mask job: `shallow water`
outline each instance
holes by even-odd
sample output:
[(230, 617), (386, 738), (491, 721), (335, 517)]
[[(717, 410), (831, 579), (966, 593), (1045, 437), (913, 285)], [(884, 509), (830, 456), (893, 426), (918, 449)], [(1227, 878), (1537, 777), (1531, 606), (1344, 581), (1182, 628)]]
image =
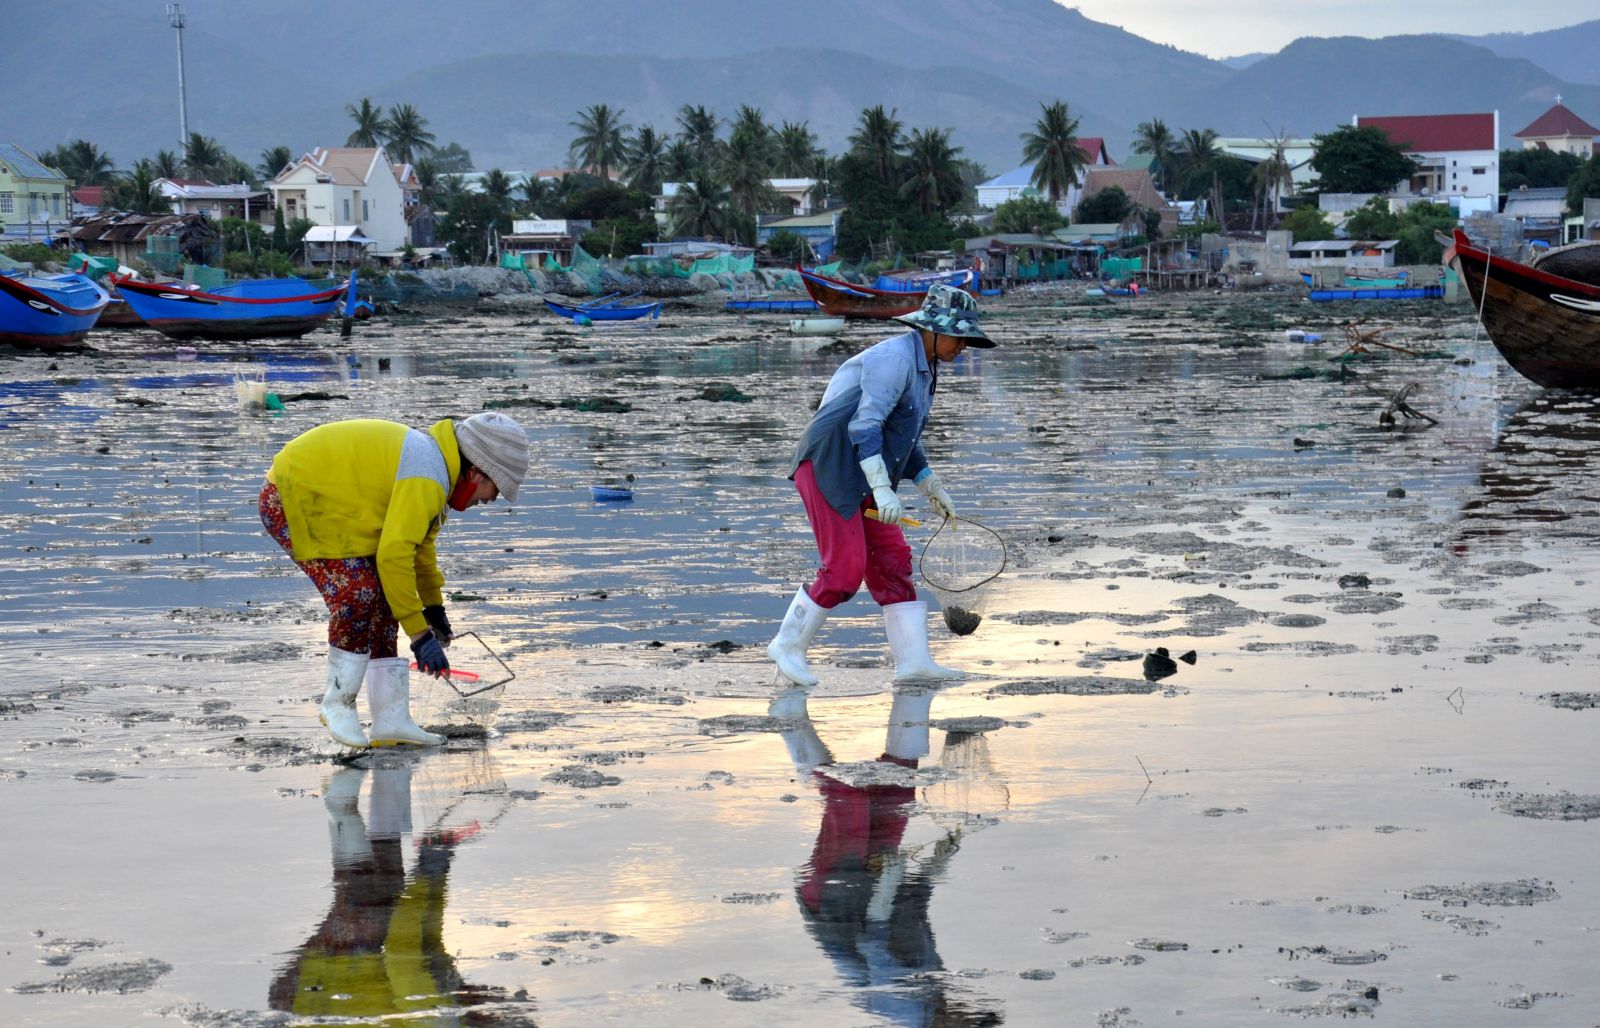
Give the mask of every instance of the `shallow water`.
[[(0, 929), (0, 1024), (281, 1025), (339, 1016), (400, 1023), (1237, 1024), (1362, 1015), (1396, 1024), (1579, 1024), (1599, 1020), (1598, 762), (1592, 742), (1600, 616), (1600, 403), (1540, 391), (1506, 370), (1461, 306), (1312, 306), (1291, 295), (1201, 295), (1093, 306), (1012, 296), (991, 309), (999, 346), (944, 370), (926, 447), (962, 511), (1007, 536), (1010, 566), (983, 598), (981, 627), (958, 639), (930, 614), (935, 657), (974, 675), (935, 694), (894, 693), (876, 608), (860, 597), (829, 621), (812, 655), (824, 682), (808, 697), (775, 689), (761, 649), (813, 559), (800, 504), (783, 476), (790, 448), (842, 351), (871, 343), (882, 330), (853, 324), (838, 346), (785, 334), (786, 321), (669, 310), (657, 326), (584, 329), (521, 309), (371, 321), (353, 338), (180, 350), (151, 333), (95, 336), (91, 355), (1, 357), (0, 636), (12, 669), (0, 691), (0, 785), (7, 912)], [(457, 628), (477, 629), (514, 670), (487, 743), (342, 765), (316, 723), (324, 624), (313, 590), (259, 529), (254, 498), (271, 453), (301, 430), (338, 417), (387, 417), (416, 424), (506, 403), (537, 441), (521, 500), (453, 518), (439, 546)], [(1349, 383), (1330, 377), (1344, 319), (1360, 317), (1424, 359), (1379, 349)], [(279, 415), (237, 409), (237, 375), (345, 398), (295, 401)], [(1379, 426), (1384, 397), (1409, 381), (1436, 425)], [(1196, 660), (1151, 683), (1140, 660), (1158, 646)], [(536, 405), (597, 396), (632, 406), (614, 414)], [(590, 486), (626, 484), (634, 502), (594, 504)], [(709, 383), (732, 384), (750, 403), (696, 400)], [(1287, 327), (1322, 332), (1323, 346), (1285, 343)], [(417, 705), (434, 711), (445, 696), (418, 683)]]

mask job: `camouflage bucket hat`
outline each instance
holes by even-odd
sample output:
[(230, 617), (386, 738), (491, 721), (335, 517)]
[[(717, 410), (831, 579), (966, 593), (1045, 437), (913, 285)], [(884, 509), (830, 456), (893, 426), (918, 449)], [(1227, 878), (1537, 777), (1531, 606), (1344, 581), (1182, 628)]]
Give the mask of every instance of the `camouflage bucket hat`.
[(983, 331), (978, 323), (979, 312), (974, 298), (966, 291), (950, 285), (936, 284), (929, 287), (926, 298), (919, 310), (894, 318), (899, 322), (920, 329), (927, 329), (943, 335), (964, 340), (969, 347), (992, 348), (996, 345)]

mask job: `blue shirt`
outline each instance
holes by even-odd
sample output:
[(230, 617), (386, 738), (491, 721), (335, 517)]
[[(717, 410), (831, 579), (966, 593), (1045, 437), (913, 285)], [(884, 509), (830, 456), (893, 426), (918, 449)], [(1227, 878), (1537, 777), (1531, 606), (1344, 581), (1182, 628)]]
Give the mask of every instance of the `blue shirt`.
[(936, 381), (919, 332), (912, 331), (882, 341), (845, 361), (834, 373), (815, 414), (799, 442), (789, 473), (791, 480), (802, 461), (811, 460), (819, 488), (831, 507), (848, 521), (871, 491), (859, 462), (881, 453), (894, 488), (904, 476), (914, 478), (928, 465), (919, 441), (931, 410)]

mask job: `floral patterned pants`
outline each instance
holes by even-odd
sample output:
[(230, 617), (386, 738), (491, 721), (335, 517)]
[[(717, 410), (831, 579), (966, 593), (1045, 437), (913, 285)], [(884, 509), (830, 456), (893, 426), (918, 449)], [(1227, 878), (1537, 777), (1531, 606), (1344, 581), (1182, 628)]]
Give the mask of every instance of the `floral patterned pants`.
[[(317, 588), (329, 610), (328, 643), (349, 652), (380, 658), (396, 656), (398, 626), (385, 597), (377, 571), (375, 555), (341, 559), (315, 559), (296, 562)], [(259, 499), (260, 517), (268, 535), (293, 557), (290, 535), (280, 495), (275, 484), (267, 483), (261, 491)]]

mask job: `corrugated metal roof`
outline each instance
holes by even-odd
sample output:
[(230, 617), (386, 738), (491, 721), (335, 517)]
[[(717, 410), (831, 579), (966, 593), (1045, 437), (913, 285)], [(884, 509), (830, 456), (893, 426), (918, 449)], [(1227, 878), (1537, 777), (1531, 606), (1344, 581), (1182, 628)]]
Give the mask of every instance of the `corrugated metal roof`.
[(8, 143), (0, 143), (0, 162), (11, 168), (12, 172), (19, 176), (29, 178), (65, 180), (65, 176), (60, 172), (48, 167), (17, 145)]

